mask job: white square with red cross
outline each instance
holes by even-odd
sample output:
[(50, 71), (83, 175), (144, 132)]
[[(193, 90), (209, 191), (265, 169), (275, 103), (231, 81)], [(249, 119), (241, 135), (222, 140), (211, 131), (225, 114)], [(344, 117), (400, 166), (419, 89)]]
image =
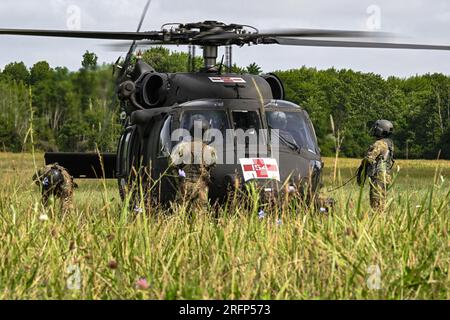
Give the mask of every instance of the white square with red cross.
[(280, 181), (280, 177), (279, 168), (276, 159), (270, 158), (242, 158), (239, 159), (241, 166), (245, 182), (246, 181), (256, 179), (272, 179)]
[(234, 83), (246, 83), (246, 81), (241, 77), (209, 77), (210, 80), (215, 83), (223, 83), (227, 84)]

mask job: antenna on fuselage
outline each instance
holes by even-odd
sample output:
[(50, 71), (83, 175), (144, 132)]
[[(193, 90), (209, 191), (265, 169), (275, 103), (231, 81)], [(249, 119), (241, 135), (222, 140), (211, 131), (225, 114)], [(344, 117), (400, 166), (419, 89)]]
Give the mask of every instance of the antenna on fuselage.
[(227, 73), (231, 73), (232, 67), (232, 47), (231, 45), (227, 45), (225, 48), (225, 64), (227, 71)]

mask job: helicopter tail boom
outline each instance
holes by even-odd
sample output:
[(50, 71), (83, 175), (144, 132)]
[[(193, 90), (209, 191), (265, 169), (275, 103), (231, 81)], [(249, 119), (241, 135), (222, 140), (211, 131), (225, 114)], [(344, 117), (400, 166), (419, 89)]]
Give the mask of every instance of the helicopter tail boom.
[(67, 169), (74, 178), (93, 179), (111, 179), (115, 178), (116, 154), (114, 153), (45, 153), (45, 164), (50, 164), (57, 163)]

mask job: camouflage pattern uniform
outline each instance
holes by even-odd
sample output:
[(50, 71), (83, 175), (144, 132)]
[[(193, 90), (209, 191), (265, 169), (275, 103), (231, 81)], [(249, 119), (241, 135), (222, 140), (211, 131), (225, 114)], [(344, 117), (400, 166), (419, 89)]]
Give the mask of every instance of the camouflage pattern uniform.
[(207, 206), (208, 202), (208, 194), (210, 179), (210, 172), (217, 161), (217, 154), (215, 148), (208, 145), (199, 140), (195, 140), (191, 142), (181, 142), (173, 148), (171, 155), (171, 166), (179, 171), (174, 174), (179, 177), (179, 197), (190, 204), (198, 208)]
[(386, 204), (387, 190), (392, 182), (391, 172), (394, 162), (393, 158), (394, 148), (392, 140), (387, 138), (383, 138), (378, 140), (369, 148), (360, 168), (360, 171), (365, 169), (365, 174), (369, 176), (370, 190), (370, 201), (371, 207), (375, 210), (384, 210)]
[(323, 213), (329, 213), (330, 211), (335, 209), (336, 205), (336, 201), (332, 198), (327, 196), (322, 193), (318, 192), (315, 196), (314, 201), (315, 199), (314, 205), (315, 203), (316, 210), (317, 210)]
[[(48, 207), (49, 203), (49, 199), (52, 195), (59, 198), (60, 202), (61, 210), (63, 214), (70, 212), (73, 208), (73, 191), (77, 186), (72, 177), (65, 168), (55, 163), (56, 164), (47, 165), (40, 169), (38, 171), (33, 177), (33, 179), (37, 185), (41, 187), (42, 197), (42, 202), (45, 207)], [(55, 169), (61, 174), (62, 178), (60, 182), (52, 182), (52, 172), (56, 172)]]

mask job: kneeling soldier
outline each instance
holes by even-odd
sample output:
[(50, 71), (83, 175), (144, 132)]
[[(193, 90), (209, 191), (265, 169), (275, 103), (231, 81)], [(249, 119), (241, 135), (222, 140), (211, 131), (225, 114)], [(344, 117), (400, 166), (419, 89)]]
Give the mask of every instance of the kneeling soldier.
[(41, 187), (42, 197), (42, 202), (45, 207), (48, 207), (50, 195), (59, 198), (62, 212), (64, 214), (74, 209), (72, 204), (73, 196), (73, 191), (77, 186), (74, 182), (72, 177), (65, 168), (56, 163), (54, 164), (45, 166), (39, 170), (33, 177), (33, 179), (37, 185)]

